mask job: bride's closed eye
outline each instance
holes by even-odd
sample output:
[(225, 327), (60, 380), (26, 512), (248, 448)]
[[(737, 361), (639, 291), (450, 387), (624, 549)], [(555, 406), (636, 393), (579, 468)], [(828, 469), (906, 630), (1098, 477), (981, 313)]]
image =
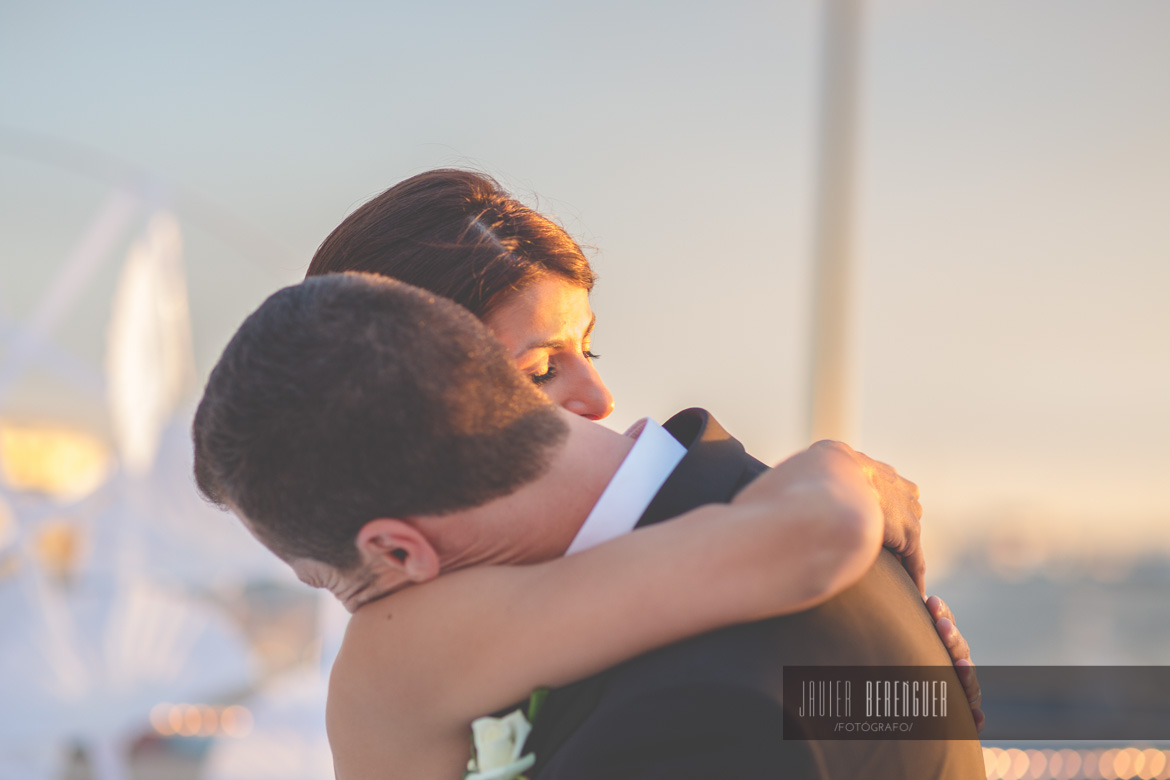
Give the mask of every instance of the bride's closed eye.
[(484, 322), (512, 356), (515, 365), (550, 401), (572, 413), (594, 420), (603, 419), (613, 410), (613, 399), (592, 362), (599, 357), (592, 349), (592, 335), (596, 319), (589, 306), (588, 290), (556, 276), (547, 276), (525, 287), (485, 317)]
[[(558, 374), (555, 363), (551, 360), (547, 365), (544, 373), (534, 373), (529, 375), (532, 380), (538, 387), (544, 385), (556, 378)], [(600, 354), (595, 353), (588, 349), (584, 349), (581, 354), (588, 360), (591, 361), (601, 358)]]
[(536, 386), (542, 386), (553, 380), (557, 375), (554, 364), (549, 363), (544, 373), (536, 374), (530, 374), (530, 377)]

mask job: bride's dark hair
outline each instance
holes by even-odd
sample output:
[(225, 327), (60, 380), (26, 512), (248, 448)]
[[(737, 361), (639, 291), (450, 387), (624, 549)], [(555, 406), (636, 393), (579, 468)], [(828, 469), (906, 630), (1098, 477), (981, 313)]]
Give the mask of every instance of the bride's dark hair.
[(510, 294), (545, 276), (554, 275), (590, 291), (596, 278), (579, 245), (559, 225), (513, 198), (493, 178), (477, 172), (455, 169), (437, 169), (408, 178), (359, 207), (326, 238), (312, 258), (306, 277), (348, 271), (369, 272), (395, 278), (458, 302), (482, 320)]

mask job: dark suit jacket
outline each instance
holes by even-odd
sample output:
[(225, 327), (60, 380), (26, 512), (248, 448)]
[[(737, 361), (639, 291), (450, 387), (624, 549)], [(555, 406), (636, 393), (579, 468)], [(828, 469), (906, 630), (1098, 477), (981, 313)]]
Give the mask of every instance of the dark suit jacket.
[[(854, 586), (823, 605), (803, 613), (725, 629), (654, 651), (589, 679), (551, 693), (524, 750), (536, 752), (538, 762), (532, 775), (539, 780), (730, 778), (934, 778), (982, 780), (986, 776), (978, 741), (833, 740), (803, 741), (783, 738), (782, 664), (816, 666), (950, 666), (950, 659), (912, 582), (893, 556), (884, 551), (873, 568)], [(691, 408), (673, 417), (665, 426), (689, 450), (642, 516), (639, 526), (664, 520), (706, 503), (724, 502), (765, 469), (705, 411)], [(951, 712), (962, 711), (966, 703), (957, 677), (953, 682)]]

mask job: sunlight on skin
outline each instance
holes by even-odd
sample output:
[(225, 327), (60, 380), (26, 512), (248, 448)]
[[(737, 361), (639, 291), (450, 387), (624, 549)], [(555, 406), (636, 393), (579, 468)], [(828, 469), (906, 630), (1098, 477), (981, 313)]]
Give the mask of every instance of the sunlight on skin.
[(595, 420), (604, 419), (614, 410), (614, 400), (591, 361), (597, 357), (589, 350), (595, 318), (590, 307), (588, 291), (559, 277), (548, 276), (531, 285), (486, 316), (484, 322), (505, 347), (520, 370), (531, 377), (553, 402), (573, 413)]

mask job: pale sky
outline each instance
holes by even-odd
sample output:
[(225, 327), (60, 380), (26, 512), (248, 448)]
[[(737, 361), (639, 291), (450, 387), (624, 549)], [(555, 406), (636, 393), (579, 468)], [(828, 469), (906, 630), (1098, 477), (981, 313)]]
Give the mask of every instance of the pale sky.
[[(141, 221), (156, 207), (173, 207), (184, 233), (200, 382), (241, 318), (277, 287), (299, 280), (318, 242), (356, 205), (410, 174), (441, 165), (471, 165), (494, 174), (524, 200), (553, 215), (595, 252), (598, 366), (617, 398), (616, 429), (647, 413), (661, 421), (684, 406), (705, 405), (759, 457), (774, 461), (804, 445), (819, 6), (813, 2), (637, 3), (232, 3), (210, 0), (198, 4), (5, 2), (0, 12), (0, 325), (25, 320), (106, 198), (120, 185), (142, 198)], [(1159, 0), (933, 3), (877, 0), (867, 4), (858, 175), (855, 443), (920, 483), (929, 520), (948, 532), (978, 537), (1019, 522), (1046, 529), (1080, 528), (1087, 538), (1147, 538), (1170, 527), (1170, 306), (1170, 46), (1170, 5)], [(113, 285), (134, 227), (90, 283), (53, 338), (60, 351), (98, 372)], [(0, 417), (67, 420), (104, 430), (100, 400), (32, 370), (0, 402)]]

